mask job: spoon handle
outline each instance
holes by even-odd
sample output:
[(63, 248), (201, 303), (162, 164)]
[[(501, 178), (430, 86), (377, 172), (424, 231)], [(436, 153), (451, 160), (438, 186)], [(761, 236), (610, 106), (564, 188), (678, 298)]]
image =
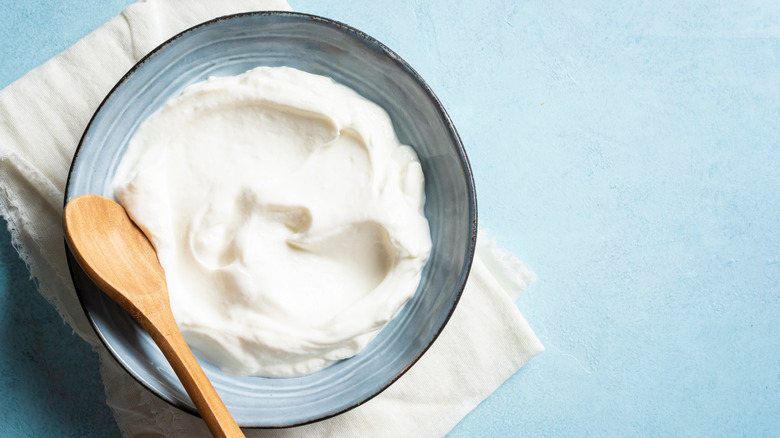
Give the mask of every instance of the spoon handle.
[(156, 312), (152, 315), (147, 316), (151, 319), (137, 318), (143, 327), (149, 334), (169, 362), (214, 437), (227, 438), (244, 437), (244, 435), (220, 398), (186, 343), (169, 309)]
[(170, 364), (210, 430), (215, 437), (245, 437), (204, 373), (182, 336), (171, 311), (164, 271), (157, 258), (155, 250), (144, 234), (131, 220), (122, 206), (107, 198), (96, 195), (82, 195), (68, 202), (63, 213), (63, 223), (66, 239), (80, 265), (95, 284), (129, 313), (146, 331), (158, 346)]

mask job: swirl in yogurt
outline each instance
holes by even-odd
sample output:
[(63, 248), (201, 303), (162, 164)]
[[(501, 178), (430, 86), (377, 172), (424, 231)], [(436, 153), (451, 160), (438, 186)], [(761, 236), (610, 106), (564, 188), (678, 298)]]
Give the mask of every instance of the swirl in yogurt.
[(292, 376), (310, 373), (356, 354), (386, 325), (415, 293), (431, 249), (430, 230), (423, 212), (425, 198), (423, 170), (413, 149), (399, 143), (387, 113), (376, 104), (328, 78), (293, 69), (260, 67), (236, 76), (210, 79), (190, 86), (147, 119), (132, 137), (114, 180), (115, 195), (153, 243), (166, 274), (174, 316), (186, 340), (205, 358), (233, 375)]

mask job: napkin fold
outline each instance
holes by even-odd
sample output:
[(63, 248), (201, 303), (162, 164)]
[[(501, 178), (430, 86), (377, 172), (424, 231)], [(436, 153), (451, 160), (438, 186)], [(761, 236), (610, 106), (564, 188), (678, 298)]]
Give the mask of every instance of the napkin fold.
[[(13, 244), (39, 284), (39, 290), (81, 338), (90, 343), (100, 355), (100, 366), (109, 405), (124, 436), (210, 436), (202, 421), (163, 402), (130, 377), (99, 342), (81, 308), (72, 285), (65, 258), (61, 219), (63, 197), (69, 166), (79, 140), (94, 111), (116, 82), (141, 58), (165, 40), (191, 26), (219, 16), (255, 10), (291, 10), (284, 0), (235, 0), (224, 2), (205, 0), (147, 0), (130, 5), (122, 13), (57, 56), (0, 91), (0, 213), (8, 222)], [(543, 348), (513, 302), (536, 277), (524, 264), (480, 235), (475, 261), (462, 298), (448, 325), (430, 350), (402, 378), (378, 396), (355, 409), (331, 419), (300, 427), (278, 430), (245, 430), (247, 436), (375, 436), (441, 436)]]

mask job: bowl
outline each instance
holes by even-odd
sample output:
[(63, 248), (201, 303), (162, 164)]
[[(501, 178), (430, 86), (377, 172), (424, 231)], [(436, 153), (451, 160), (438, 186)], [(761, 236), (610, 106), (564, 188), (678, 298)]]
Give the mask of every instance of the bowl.
[[(186, 30), (159, 46), (129, 71), (105, 98), (87, 127), (72, 161), (64, 201), (89, 192), (113, 198), (111, 181), (130, 138), (144, 120), (185, 87), (211, 76), (235, 75), (258, 66), (287, 66), (330, 77), (382, 106), (389, 113), (400, 141), (416, 149), (425, 175), (426, 211), (434, 246), (415, 295), (366, 348), (357, 355), (310, 375), (290, 378), (243, 377), (226, 374), (208, 362), (200, 360), (204, 370), (237, 422), (243, 427), (284, 427), (304, 424), (331, 417), (362, 404), (392, 384), (427, 351), (449, 319), (463, 291), (473, 257), (477, 223), (475, 191), (467, 157), (454, 126), (435, 95), (414, 70), (396, 54), (371, 37), (343, 23), (305, 14), (286, 12), (254, 12), (221, 17)], [(141, 327), (115, 303), (105, 296), (86, 276), (68, 251), (68, 262), (75, 287), (86, 314), (102, 342), (122, 367), (150, 391), (175, 406), (196, 415), (196, 410), (164, 357)]]

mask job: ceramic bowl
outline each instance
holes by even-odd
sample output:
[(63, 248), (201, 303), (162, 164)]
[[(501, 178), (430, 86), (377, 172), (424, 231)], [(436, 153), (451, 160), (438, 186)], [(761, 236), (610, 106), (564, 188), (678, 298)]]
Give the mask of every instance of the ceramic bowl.
[[(144, 120), (185, 87), (211, 76), (235, 75), (258, 66), (288, 66), (333, 78), (383, 107), (391, 117), (400, 141), (416, 148), (426, 179), (426, 211), (434, 246), (417, 292), (397, 316), (360, 354), (311, 375), (292, 378), (239, 377), (224, 373), (201, 359), (203, 368), (238, 423), (247, 427), (282, 427), (303, 424), (327, 418), (362, 404), (396, 381), (431, 345), (451, 315), (464, 288), (472, 260), (476, 235), (476, 200), (470, 168), (457, 132), (435, 95), (413, 69), (387, 47), (363, 33), (341, 23), (305, 14), (282, 12), (256, 12), (223, 17), (198, 25), (165, 42), (141, 61), (121, 79), (96, 111), (82, 138), (71, 167), (64, 202), (82, 194), (94, 193), (112, 197), (110, 183), (130, 138)], [(138, 324), (94, 286), (68, 253), (71, 274), (85, 312), (101, 340), (120, 364), (143, 385), (170, 404), (195, 414), (195, 408), (159, 350)]]

